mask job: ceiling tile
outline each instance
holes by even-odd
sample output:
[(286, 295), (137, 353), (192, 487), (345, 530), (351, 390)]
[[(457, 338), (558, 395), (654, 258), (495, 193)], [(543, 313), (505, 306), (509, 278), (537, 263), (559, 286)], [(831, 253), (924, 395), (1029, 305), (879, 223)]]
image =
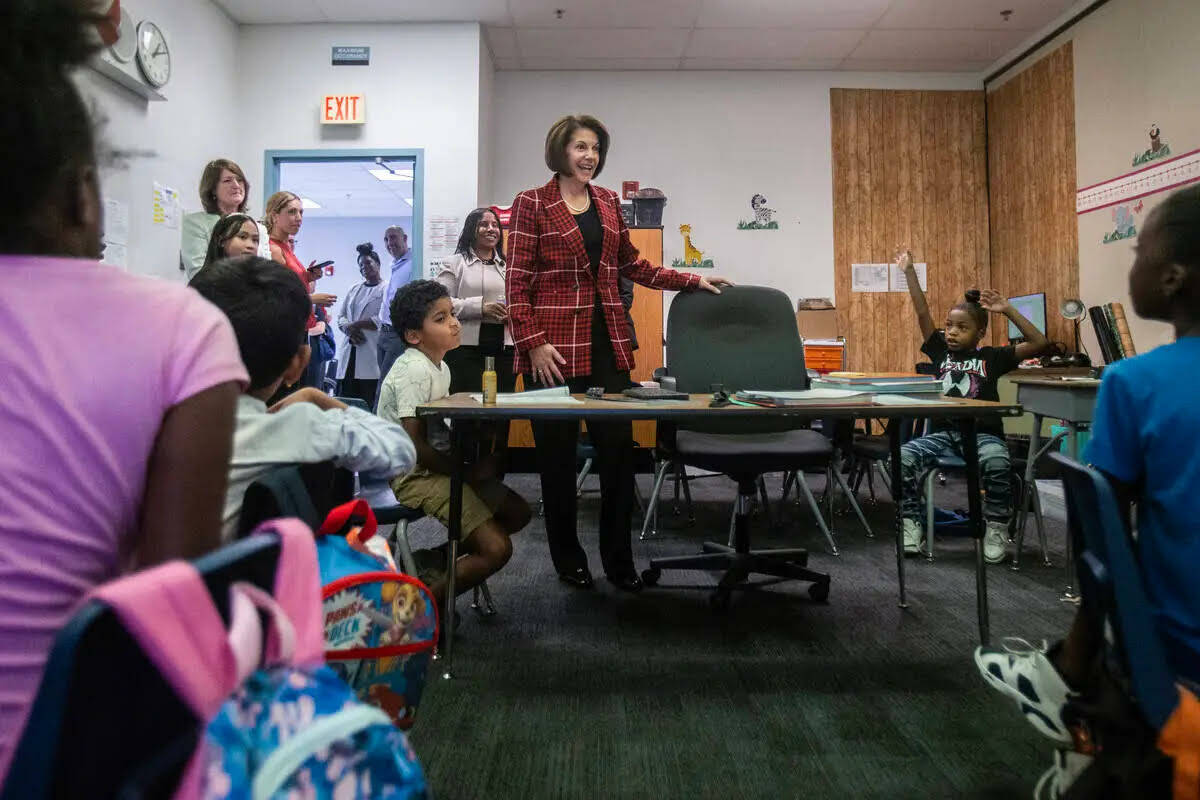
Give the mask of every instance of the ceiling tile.
[(678, 58), (682, 56), (689, 32), (685, 29), (654, 29), (608, 28), (586, 29), (516, 28), (518, 49), (523, 64), (530, 58)]
[[(1041, 29), (1069, 8), (1075, 0), (951, 0), (895, 0), (877, 26), (881, 28), (938, 29), (950, 28), (1016, 30), (1027, 33)], [(1013, 10), (1010, 19), (1006, 22), (1000, 13), (1004, 10)]]
[(769, 28), (783, 26), (832, 29), (869, 27), (885, 13), (891, 0), (838, 0), (834, 3), (827, 0), (703, 0), (697, 24), (700, 28), (743, 27)]
[(430, 2), (426, 0), (314, 0), (328, 19), (343, 22), (432, 22), (477, 21), (489, 24), (510, 24), (506, 0), (453, 0), (449, 2)]
[(512, 28), (507, 28), (488, 26), (485, 30), (485, 37), (494, 59), (516, 58), (516, 36)]
[(855, 59), (892, 60), (930, 59), (952, 61), (991, 61), (1006, 53), (1026, 38), (1026, 34), (1018, 31), (926, 30), (872, 30), (862, 41), (850, 56)]
[(592, 71), (598, 70), (609, 71), (649, 71), (678, 69), (680, 62), (678, 58), (575, 58), (567, 57), (535, 58), (523, 57), (521, 61), (522, 68), (526, 70), (567, 71), (573, 70)]
[(315, 0), (215, 0), (238, 23), (246, 24), (323, 22), (328, 21)]
[[(519, 27), (629, 27), (654, 28), (691, 27), (695, 21), (701, 0), (508, 0), (514, 24)], [(561, 8), (564, 12), (561, 20), (556, 19), (555, 10)]]
[(684, 58), (683, 69), (700, 70), (771, 70), (776, 71), (785, 70), (836, 70), (844, 59), (837, 58), (829, 59), (798, 59), (776, 58), (769, 59), (721, 58)]
[(917, 57), (909, 59), (870, 59), (848, 58), (841, 62), (838, 68), (842, 71), (885, 72), (979, 72), (985, 69), (991, 64), (993, 60), (944, 60)]
[(729, 28), (725, 29), (707, 29), (694, 31), (685, 53), (685, 57), (733, 59), (787, 59), (791, 58), (838, 59), (848, 56), (863, 38), (866, 30), (839, 30), (817, 31), (789, 28), (761, 29)]

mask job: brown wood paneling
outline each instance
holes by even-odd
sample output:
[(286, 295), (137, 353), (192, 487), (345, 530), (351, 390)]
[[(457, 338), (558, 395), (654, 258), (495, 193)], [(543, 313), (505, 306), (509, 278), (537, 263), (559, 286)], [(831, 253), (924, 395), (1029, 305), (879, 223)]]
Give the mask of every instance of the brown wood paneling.
[(987, 95), (989, 153), (992, 274), (996, 289), (1010, 296), (1046, 291), (1048, 334), (1052, 340), (1072, 344), (1072, 327), (1057, 311), (1063, 299), (1079, 296), (1079, 252), (1077, 217), (1075, 211), (1076, 171), (1073, 47), (1070, 41)]
[(937, 324), (965, 289), (989, 284), (984, 98), (982, 92), (902, 91), (831, 89), (835, 284), (840, 328), (847, 340), (848, 369), (870, 371), (910, 371), (922, 359), (920, 331), (907, 293), (855, 293), (850, 291), (851, 264), (892, 261), (897, 244), (907, 243), (918, 262), (929, 263), (929, 305)]
[[(663, 366), (663, 325), (662, 292), (636, 284), (631, 313), (639, 342), (639, 348), (635, 353), (635, 367), (631, 374), (633, 381), (651, 380), (655, 369)], [(631, 243), (638, 249), (641, 256), (656, 265), (661, 265), (663, 257), (663, 232), (661, 228), (639, 228), (630, 230)], [(530, 424), (524, 420), (516, 420), (510, 426), (509, 447), (533, 447), (534, 443)], [(635, 443), (641, 447), (654, 447), (656, 430), (654, 421), (637, 421), (632, 424)], [(523, 380), (518, 376), (517, 391), (523, 391)]]

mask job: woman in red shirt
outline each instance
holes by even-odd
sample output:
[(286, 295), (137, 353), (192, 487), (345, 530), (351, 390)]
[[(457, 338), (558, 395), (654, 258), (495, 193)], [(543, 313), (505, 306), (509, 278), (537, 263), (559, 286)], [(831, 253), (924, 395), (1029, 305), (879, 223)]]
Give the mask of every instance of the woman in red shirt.
[[(598, 120), (589, 116), (567, 116), (555, 123), (546, 137), (545, 162), (554, 173), (548, 184), (519, 193), (512, 207), (506, 287), (510, 325), (516, 349), (514, 371), (524, 374), (525, 386), (566, 384), (576, 394), (598, 385), (613, 393), (630, 387), (633, 362), (631, 335), (617, 281), (623, 276), (654, 289), (681, 290), (704, 289), (716, 293), (731, 281), (669, 270), (641, 259), (629, 236), (616, 192), (590, 184), (603, 168), (610, 135)], [(634, 455), (631, 422), (589, 422), (588, 431), (596, 451), (601, 486), (600, 547), (603, 568), (611, 583), (624, 590), (637, 591), (643, 587), (633, 562), (630, 528), (634, 494)], [(582, 589), (593, 585), (586, 558), (576, 534), (575, 454), (579, 423), (545, 422), (533, 426), (541, 476), (547, 534), (553, 562), (561, 580)]]
[[(326, 331), (325, 310), (337, 302), (338, 296), (326, 293), (313, 293), (314, 284), (321, 274), (314, 261), (306, 269), (296, 256), (290, 242), (299, 232), (303, 219), (303, 208), (301, 198), (289, 191), (278, 191), (269, 198), (264, 209), (264, 223), (269, 233), (272, 259), (293, 271), (305, 284), (309, 290), (313, 305), (319, 309), (318, 315), (310, 314), (308, 332), (314, 360), (308, 376), (319, 376), (322, 366), (315, 358), (320, 351), (318, 343), (314, 340)], [(316, 378), (308, 378), (304, 383), (321, 388)]]

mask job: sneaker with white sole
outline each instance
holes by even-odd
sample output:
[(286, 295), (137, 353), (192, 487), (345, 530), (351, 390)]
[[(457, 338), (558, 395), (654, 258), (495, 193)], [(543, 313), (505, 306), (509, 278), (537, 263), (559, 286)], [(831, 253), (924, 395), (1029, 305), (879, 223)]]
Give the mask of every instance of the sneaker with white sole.
[(1033, 795), (1034, 800), (1061, 800), (1079, 776), (1094, 760), (1093, 756), (1070, 750), (1055, 750), (1053, 764), (1039, 779), (1035, 787)]
[(925, 536), (925, 532), (922, 526), (916, 519), (903, 518), (903, 547), (905, 555), (916, 555), (921, 554)]
[(1006, 637), (1002, 642), (1003, 648), (976, 647), (974, 658), (980, 673), (991, 686), (1015, 701), (1029, 722), (1040, 732), (1057, 742), (1071, 745), (1074, 739), (1062, 715), (1069, 698), (1074, 695), (1047, 656), (1044, 646), (1039, 648), (1020, 638)]
[(1004, 562), (1006, 556), (1008, 523), (988, 520), (986, 526), (983, 543), (984, 557), (985, 561), (992, 564)]

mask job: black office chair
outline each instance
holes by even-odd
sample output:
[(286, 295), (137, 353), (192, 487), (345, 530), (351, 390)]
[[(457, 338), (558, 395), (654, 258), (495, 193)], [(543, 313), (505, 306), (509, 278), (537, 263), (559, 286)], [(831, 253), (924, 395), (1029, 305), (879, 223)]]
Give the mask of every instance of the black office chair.
[[(0, 800), (35, 800), (39, 798), (170, 797), (197, 745), (200, 722), (170, 686), (107, 605), (93, 600), (83, 605), (60, 631), (51, 650), (29, 718), (17, 746)], [(244, 580), (272, 592), (280, 549), (277, 535), (262, 532), (193, 561), (225, 622), (229, 621), (229, 586)]]
[[(747, 588), (746, 578), (752, 573), (813, 582), (808, 594), (819, 602), (828, 598), (830, 576), (807, 569), (808, 552), (803, 548), (752, 551), (750, 547), (749, 517), (761, 474), (827, 466), (834, 449), (829, 439), (815, 431), (796, 428), (795, 421), (762, 418), (679, 428), (660, 426), (660, 444), (666, 456), (687, 465), (727, 474), (739, 484), (732, 546), (706, 541), (701, 555), (652, 559), (642, 578), (649, 586), (657, 583), (664, 569), (722, 570), (726, 572), (709, 601), (715, 610), (727, 609), (734, 589)], [(780, 291), (766, 287), (738, 286), (724, 288), (719, 296), (703, 292), (680, 294), (673, 302), (668, 324), (666, 369), (680, 392), (708, 393), (716, 383), (728, 389), (793, 390), (809, 388), (803, 352), (789, 298)]]

